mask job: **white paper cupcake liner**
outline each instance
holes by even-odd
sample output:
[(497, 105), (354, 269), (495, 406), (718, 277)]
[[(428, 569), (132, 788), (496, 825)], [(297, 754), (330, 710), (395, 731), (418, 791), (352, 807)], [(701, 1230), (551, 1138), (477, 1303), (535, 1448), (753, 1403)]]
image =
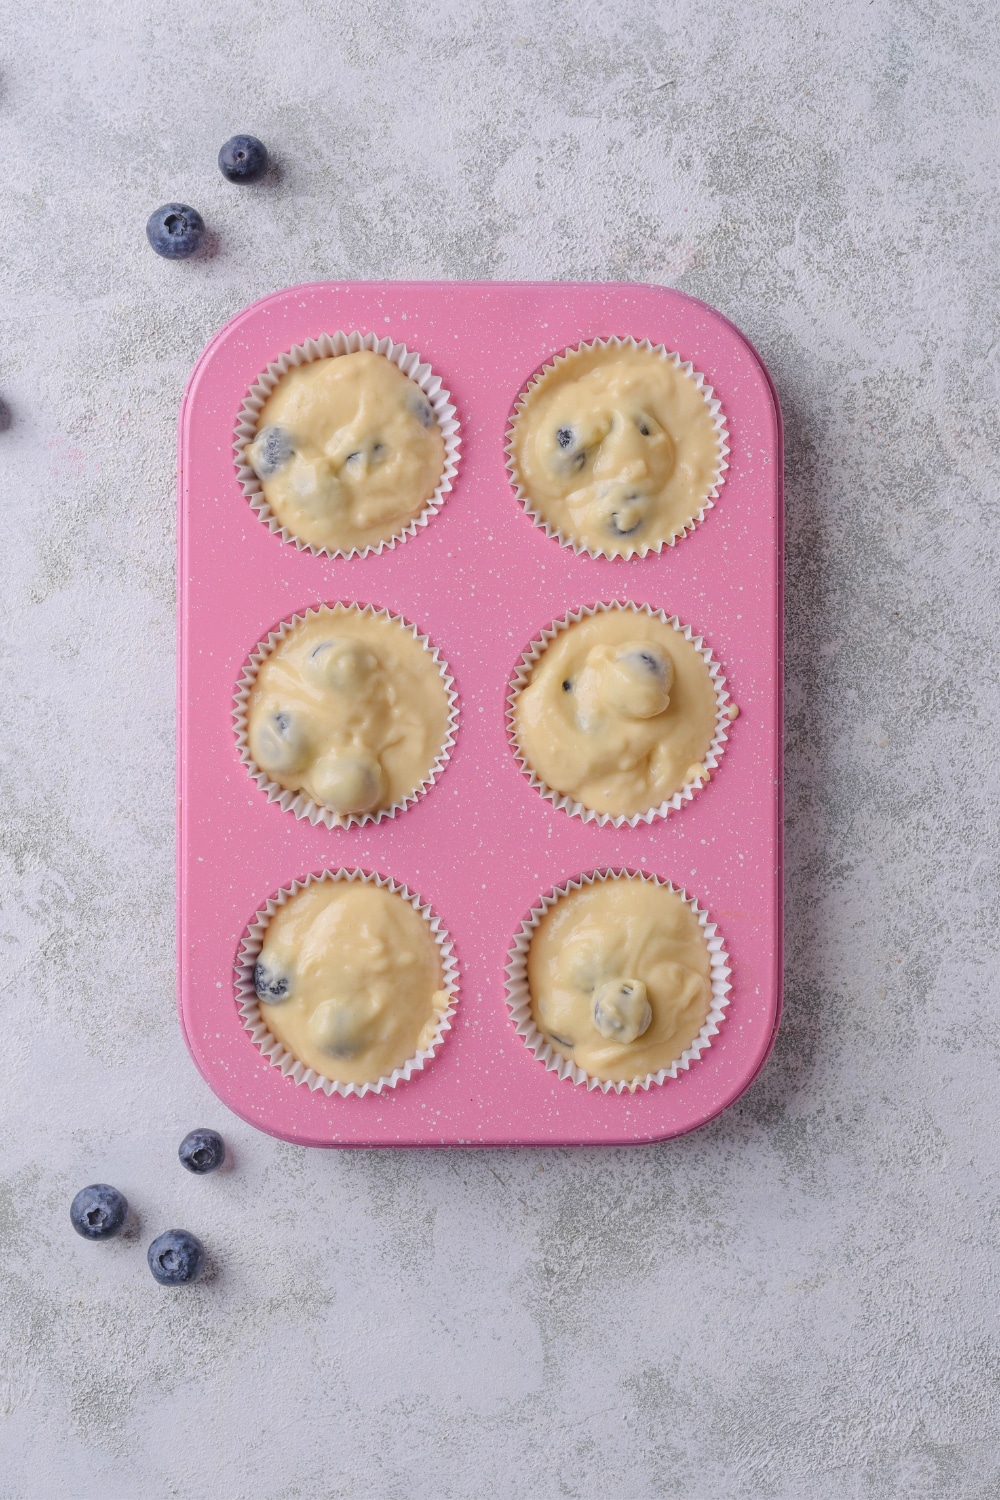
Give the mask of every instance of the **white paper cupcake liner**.
[[(317, 556), (350, 558), (390, 550), (426, 526), (443, 504), (457, 470), (461, 438), (454, 405), (440, 378), (418, 353), (386, 337), (338, 330), (292, 347), (273, 361), (252, 385), (239, 411), (235, 432), (234, 454), (238, 480), (249, 504), (270, 531), (296, 547)], [(368, 350), (385, 356), (421, 389), (433, 411), (445, 443), (445, 460), (441, 480), (419, 514), (387, 539), (360, 549), (354, 546), (348, 551), (320, 548), (297, 537), (276, 518), (265, 498), (261, 484), (245, 454), (256, 433), (260, 411), (284, 374), (291, 369), (321, 359), (360, 351)]]
[[(457, 1001), (458, 967), (451, 939), (429, 906), (405, 886), (379, 874), (343, 868), (309, 875), (276, 892), (253, 917), (242, 940), (235, 965), (236, 999), (244, 1028), (269, 1062), (295, 1083), (332, 1095), (364, 1097), (368, 1092), (377, 1094), (396, 1086), (424, 1068), (439, 1047), (450, 1028)], [(440, 1016), (429, 1046), (417, 1052), (391, 1073), (371, 1083), (343, 1083), (321, 1076), (298, 1059), (272, 1034), (262, 1018), (260, 1004), (254, 988), (253, 974), (270, 919), (291, 897), (312, 884), (338, 881), (369, 883), (388, 890), (408, 901), (427, 923), (440, 951), (443, 972), (442, 987), (449, 995), (449, 1004)]]
[[(632, 827), (666, 817), (692, 800), (720, 763), (735, 714), (722, 670), (700, 636), (695, 636), (690, 626), (682, 625), (677, 616), (667, 616), (663, 610), (627, 601), (606, 601), (575, 610), (545, 628), (523, 653), (509, 687), (507, 714), (508, 737), (520, 769), (535, 789), (556, 807), (585, 822), (596, 822), (599, 826)], [(716, 696), (715, 731), (708, 750), (701, 762), (707, 774), (683, 786), (669, 798), (644, 812), (627, 817), (588, 809), (568, 795), (553, 790), (536, 773), (522, 752), (516, 736), (515, 709), (519, 694), (529, 681), (535, 664), (555, 637), (570, 626), (599, 613), (626, 611), (655, 618), (677, 630), (701, 655), (710, 673)]]
[[(614, 561), (627, 561), (658, 553), (666, 546), (672, 547), (700, 523), (718, 498), (728, 468), (729, 434), (721, 404), (701, 373), (697, 372), (690, 361), (683, 361), (676, 352), (668, 351), (663, 344), (653, 345), (649, 339), (638, 341), (631, 336), (613, 337), (578, 344), (562, 351), (535, 373), (518, 396), (508, 424), (506, 445), (507, 467), (515, 494), (534, 524), (577, 555)], [(718, 457), (716, 477), (697, 514), (686, 522), (682, 530), (654, 545), (640, 547), (627, 556), (608, 557), (606, 553), (590, 548), (566, 535), (543, 517), (536, 509), (522, 482), (514, 452), (516, 424), (529, 399), (570, 357), (596, 349), (633, 349), (657, 354), (693, 381), (705, 400), (716, 432)]]
[(249, 748), (247, 704), (262, 663), (295, 628), (334, 606), (317, 606), (283, 621), (257, 646), (244, 665), (235, 695), (232, 716), (240, 758), (259, 788), (265, 791), (269, 802), (277, 802), (281, 808), (314, 825), (321, 823), (332, 829), (376, 823), (394, 817), (425, 795), (441, 774), (448, 761), (455, 742), (458, 720), (458, 700), (447, 664), (425, 634), (421, 634), (415, 625), (383, 608), (349, 603), (341, 606), (344, 610), (394, 623), (407, 631), (430, 655), (439, 671), (448, 698), (448, 725), (445, 739), (427, 775), (418, 787), (405, 797), (387, 807), (363, 813), (340, 814), (317, 803), (303, 792), (285, 788), (271, 779), (255, 762)]
[[(646, 1090), (686, 1071), (709, 1048), (725, 1017), (730, 997), (729, 960), (716, 924), (708, 921), (708, 914), (683, 889), (652, 874), (622, 869), (605, 869), (592, 872), (552, 888), (526, 916), (508, 954), (506, 990), (508, 1007), (517, 1030), (534, 1056), (559, 1077), (604, 1093)], [(622, 878), (636, 879), (659, 885), (680, 896), (697, 918), (710, 953), (711, 1005), (703, 1026), (688, 1048), (670, 1066), (634, 1079), (615, 1081), (597, 1079), (557, 1051), (538, 1029), (532, 1015), (527, 973), (527, 959), (532, 937), (545, 913), (565, 895), (596, 883)]]

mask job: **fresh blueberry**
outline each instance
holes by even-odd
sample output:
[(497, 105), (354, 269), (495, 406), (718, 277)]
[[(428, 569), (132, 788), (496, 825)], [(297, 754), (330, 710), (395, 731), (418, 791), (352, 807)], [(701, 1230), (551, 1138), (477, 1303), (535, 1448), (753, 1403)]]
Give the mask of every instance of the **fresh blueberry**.
[(205, 1252), (202, 1243), (191, 1232), (181, 1229), (167, 1231), (156, 1238), (148, 1248), (147, 1259), (153, 1278), (162, 1285), (180, 1285), (195, 1281), (202, 1274), (205, 1264)]
[(81, 1189), (73, 1199), (70, 1210), (71, 1223), (78, 1234), (90, 1240), (106, 1239), (117, 1235), (123, 1228), (128, 1212), (128, 1201), (118, 1189), (106, 1184), (94, 1184)]
[(573, 431), (569, 428), (564, 427), (557, 430), (556, 437), (558, 445), (563, 449), (567, 449), (573, 444)]
[(292, 456), (293, 450), (290, 438), (285, 430), (277, 426), (267, 426), (259, 432), (252, 446), (252, 460), (255, 471), (260, 478), (271, 478)]
[(221, 171), (228, 181), (239, 184), (257, 182), (268, 169), (268, 151), (260, 140), (250, 135), (241, 134), (233, 137), (224, 144), (219, 153), (218, 164)]
[(146, 227), (147, 238), (154, 251), (161, 256), (174, 259), (186, 258), (194, 254), (198, 249), (205, 231), (205, 224), (200, 214), (190, 206), (178, 203), (171, 203), (162, 206), (149, 216)]
[(190, 1172), (201, 1175), (214, 1171), (224, 1163), (226, 1156), (225, 1142), (219, 1133), (209, 1128), (200, 1128), (189, 1132), (180, 1145), (178, 1153), (181, 1164)]
[(288, 997), (291, 987), (291, 978), (287, 973), (259, 958), (254, 967), (254, 988), (259, 1000), (265, 1003), (277, 1003)]

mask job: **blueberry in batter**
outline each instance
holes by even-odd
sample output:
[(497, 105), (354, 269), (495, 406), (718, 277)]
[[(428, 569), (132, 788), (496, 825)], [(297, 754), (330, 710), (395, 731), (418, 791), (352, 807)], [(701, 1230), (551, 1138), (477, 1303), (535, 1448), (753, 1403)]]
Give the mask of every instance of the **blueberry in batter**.
[(260, 478), (270, 478), (292, 458), (293, 449), (287, 433), (281, 427), (271, 426), (261, 430), (255, 443), (253, 459), (255, 470)]
[(292, 989), (291, 973), (284, 967), (273, 962), (269, 964), (263, 960), (258, 960), (254, 967), (253, 977), (255, 991), (260, 1001), (273, 1004), (287, 999)]

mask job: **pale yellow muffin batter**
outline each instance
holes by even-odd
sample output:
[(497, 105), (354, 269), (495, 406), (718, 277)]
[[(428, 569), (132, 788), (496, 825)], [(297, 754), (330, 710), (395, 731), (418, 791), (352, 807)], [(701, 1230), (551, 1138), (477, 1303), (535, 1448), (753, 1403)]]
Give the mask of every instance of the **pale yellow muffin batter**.
[(639, 877), (620, 876), (562, 896), (542, 918), (532, 938), (526, 963), (533, 1019), (558, 1053), (574, 1062), (590, 1077), (614, 1082), (638, 1080), (674, 1064), (697, 1037), (711, 1009), (711, 958), (703, 930), (690, 906), (670, 889)]
[(265, 1025), (293, 1056), (324, 1077), (343, 1083), (374, 1083), (431, 1044), (437, 1024), (449, 1003), (438, 946), (426, 921), (403, 896), (370, 883), (336, 880), (316, 882), (295, 894), (271, 917), (254, 971), (254, 986)]
[(402, 622), (348, 604), (316, 610), (292, 630), (262, 662), (246, 704), (248, 749), (256, 766), (281, 787), (300, 792), (345, 820), (377, 812), (416, 794), (430, 774), (448, 736), (450, 707), (447, 688), (432, 654)]
[(334, 553), (365, 549), (399, 534), (423, 509), (441, 480), (445, 461), (444, 439), (425, 394), (385, 356), (364, 350), (313, 361), (285, 373), (261, 410), (256, 435), (246, 451), (271, 512), (299, 540)]
[(594, 812), (627, 817), (645, 814), (688, 784), (708, 777), (703, 761), (714, 739), (717, 703), (711, 672), (699, 650), (671, 625), (643, 611), (625, 609), (599, 612), (561, 630), (536, 662), (514, 705), (514, 738), (527, 765), (549, 789), (568, 796)]
[(572, 351), (541, 377), (528, 394), (514, 422), (512, 449), (517, 479), (532, 509), (565, 539), (608, 557), (628, 557), (655, 549), (681, 535), (705, 507), (721, 471), (720, 441), (709, 406), (693, 377), (652, 349), (614, 345)]

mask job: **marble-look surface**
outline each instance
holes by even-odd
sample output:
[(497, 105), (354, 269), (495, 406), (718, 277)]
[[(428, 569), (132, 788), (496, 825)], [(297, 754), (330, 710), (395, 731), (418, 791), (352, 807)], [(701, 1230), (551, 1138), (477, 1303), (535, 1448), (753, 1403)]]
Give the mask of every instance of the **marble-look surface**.
[[(387, 1499), (686, 1496), (696, 1500), (994, 1496), (1000, 1486), (997, 1242), (997, 708), (998, 248), (996, 199), (999, 13), (978, 0), (720, 0), (715, 6), (282, 0), (109, 0), (97, 7), (43, 0), (7, 10), (0, 101), (3, 163), (3, 714), (0, 720), (0, 928), (5, 1026), (0, 1175), (0, 1494), (13, 1500), (65, 1497), (383, 1497)], [(788, 424), (788, 957), (785, 1024), (769, 1068), (740, 1104), (700, 1133), (662, 1147), (602, 1152), (318, 1153), (276, 1144), (227, 1115), (192, 1069), (175, 1020), (173, 926), (174, 464), (176, 410), (186, 374), (209, 335), (244, 303), (288, 283), (326, 277), (632, 278), (678, 286), (715, 304), (747, 332), (775, 374)], [(103, 1178), (127, 1191), (140, 1221), (132, 1240), (93, 1247), (71, 1234), (66, 1211), (76, 1187)], [(183, 1294), (158, 1289), (144, 1265), (147, 1239), (176, 1222), (204, 1236), (215, 1273)], [(195, 263), (164, 263), (145, 244), (146, 214), (170, 198), (199, 206), (213, 232), (213, 254)], [(259, 133), (279, 161), (275, 181), (238, 191), (215, 170), (217, 147), (237, 128)], [(176, 1165), (177, 1140), (196, 1123), (222, 1128), (236, 1160), (228, 1174), (195, 1180)]]

